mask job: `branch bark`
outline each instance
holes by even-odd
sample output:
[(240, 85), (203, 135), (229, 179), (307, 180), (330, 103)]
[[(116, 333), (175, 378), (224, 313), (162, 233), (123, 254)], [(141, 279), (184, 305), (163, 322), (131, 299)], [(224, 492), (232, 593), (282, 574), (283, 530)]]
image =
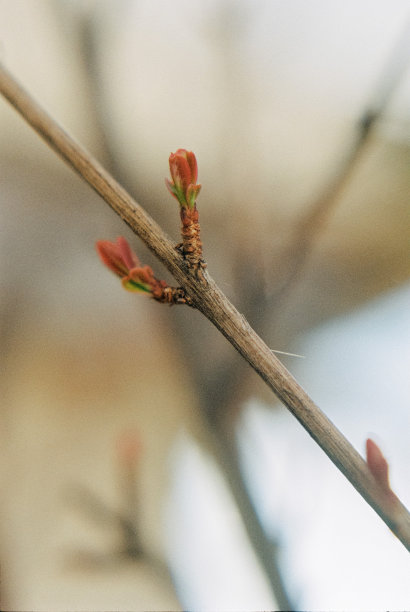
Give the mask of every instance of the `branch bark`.
[(410, 552), (410, 514), (401, 501), (391, 504), (369, 470), (365, 461), (335, 426), (317, 406), (226, 297), (205, 270), (202, 281), (191, 271), (173, 243), (160, 227), (144, 210), (85, 149), (63, 130), (33, 99), (4, 67), (0, 66), (0, 92), (56, 153), (90, 185), (143, 241), (185, 289), (192, 299), (197, 309), (204, 314), (229, 341), (266, 383), (280, 400), (292, 413), (332, 461), (395, 534)]

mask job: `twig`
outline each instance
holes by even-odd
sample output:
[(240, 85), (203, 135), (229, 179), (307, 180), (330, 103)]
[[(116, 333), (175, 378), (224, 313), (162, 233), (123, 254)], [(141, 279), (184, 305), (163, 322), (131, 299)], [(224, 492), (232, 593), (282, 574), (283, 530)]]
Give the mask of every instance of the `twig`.
[(43, 110), (17, 82), (7, 70), (0, 66), (0, 92), (49, 145), (54, 150), (91, 185), (164, 264), (191, 297), (195, 305), (217, 328), (239, 352), (287, 407), (338, 468), (410, 551), (410, 514), (399, 500), (393, 505), (389, 504), (382, 489), (371, 473), (362, 457), (316, 405), (241, 315), (228, 300), (205, 270), (202, 280), (197, 278), (173, 244), (160, 227), (102, 167), (84, 148), (75, 141)]
[[(221, 387), (214, 377), (206, 379), (206, 389), (203, 384), (203, 376), (200, 365), (192, 357), (192, 338), (183, 325), (177, 325), (174, 336), (181, 345), (181, 354), (190, 355), (184, 365), (186, 371), (190, 371), (192, 383), (197, 385), (197, 394), (200, 398), (199, 411), (202, 426), (214, 443), (207, 446), (217, 464), (234, 499), (250, 543), (268, 581), (280, 610), (294, 610), (295, 606), (288, 593), (282, 573), (280, 561), (281, 546), (270, 536), (268, 537), (253, 502), (241, 470), (233, 433), (227, 431), (228, 421), (215, 421), (212, 415), (217, 412), (222, 413), (228, 412), (226, 403), (221, 396)], [(103, 150), (103, 157), (106, 169), (113, 173), (122, 184), (127, 187), (126, 181), (121, 164), (111, 150), (109, 127), (111, 123), (109, 114), (104, 104), (105, 96), (99, 77), (95, 30), (95, 21), (91, 12), (85, 19), (81, 31), (84, 65), (92, 93), (91, 99), (94, 103), (93, 113)], [(246, 362), (242, 359), (240, 371), (245, 370), (246, 374), (251, 374), (251, 370)], [(219, 374), (228, 371), (228, 378), (231, 364), (229, 360), (221, 372), (218, 367)], [(170, 326), (176, 324), (175, 318), (170, 319), (168, 311), (167, 315)], [(239, 374), (235, 359), (235, 373)], [(231, 418), (229, 425), (234, 427), (234, 422)], [(218, 402), (212, 401), (217, 394)], [(238, 386), (237, 377), (234, 386)]]

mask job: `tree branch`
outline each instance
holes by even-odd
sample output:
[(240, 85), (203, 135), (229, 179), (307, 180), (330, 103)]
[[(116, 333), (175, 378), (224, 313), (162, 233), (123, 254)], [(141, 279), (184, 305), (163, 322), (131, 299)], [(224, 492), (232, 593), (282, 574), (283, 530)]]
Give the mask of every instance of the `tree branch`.
[(203, 313), (231, 343), (287, 407), (338, 468), (410, 551), (410, 514), (401, 502), (391, 503), (371, 473), (362, 457), (316, 405), (243, 317), (227, 299), (205, 270), (203, 280), (196, 278), (172, 242), (159, 226), (88, 152), (62, 129), (31, 97), (16, 81), (6, 69), (0, 66), (0, 92), (48, 144), (59, 155), (94, 189), (143, 241), (162, 262), (191, 297), (197, 309)]

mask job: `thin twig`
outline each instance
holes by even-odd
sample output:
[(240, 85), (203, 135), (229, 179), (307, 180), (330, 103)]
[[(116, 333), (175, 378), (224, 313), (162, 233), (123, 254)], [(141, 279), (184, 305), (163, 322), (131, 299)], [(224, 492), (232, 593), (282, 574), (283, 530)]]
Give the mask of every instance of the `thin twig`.
[[(241, 470), (232, 434), (227, 430), (228, 421), (217, 421), (212, 417), (213, 411), (223, 414), (227, 412), (226, 403), (215, 389), (212, 393), (213, 381), (208, 379), (206, 387), (204, 390), (200, 364), (190, 356), (185, 365), (186, 369), (190, 371), (193, 382), (200, 386), (198, 393), (200, 398), (199, 411), (202, 426), (208, 433), (208, 440), (212, 438), (213, 444), (207, 447), (215, 460), (235, 501), (250, 543), (270, 585), (279, 609), (284, 611), (296, 609), (286, 589), (280, 565), (280, 546), (267, 535), (253, 503)], [(103, 158), (106, 169), (113, 173), (122, 184), (127, 187), (126, 179), (122, 168), (112, 150), (109, 130), (110, 118), (104, 103), (105, 97), (99, 76), (95, 21), (92, 13), (85, 15), (81, 25), (82, 56), (87, 76), (87, 81), (92, 92), (91, 98), (94, 103), (93, 114), (103, 149)], [(191, 337), (184, 327), (178, 324), (175, 335), (181, 345), (181, 354), (190, 354)], [(245, 372), (252, 372), (245, 361), (240, 361)], [(175, 318), (170, 319), (168, 311), (167, 316), (170, 324), (176, 324)], [(218, 395), (218, 401), (213, 401), (214, 395)], [(230, 362), (225, 366), (230, 369)], [(232, 419), (229, 423), (233, 425)]]
[(49, 145), (74, 169), (79, 173), (143, 241), (164, 264), (191, 297), (195, 305), (217, 328), (239, 352), (287, 407), (338, 468), (410, 551), (410, 514), (400, 501), (392, 505), (374, 478), (362, 457), (315, 404), (244, 318), (227, 299), (205, 270), (203, 280), (197, 278), (160, 227), (102, 167), (84, 148), (75, 141), (43, 110), (17, 82), (7, 70), (0, 66), (0, 92)]

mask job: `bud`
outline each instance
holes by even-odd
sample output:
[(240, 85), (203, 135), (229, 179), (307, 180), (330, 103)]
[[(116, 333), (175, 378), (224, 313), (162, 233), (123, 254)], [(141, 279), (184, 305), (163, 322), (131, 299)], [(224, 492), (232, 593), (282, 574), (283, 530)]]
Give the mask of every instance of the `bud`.
[(158, 280), (154, 275), (153, 271), (150, 266), (146, 265), (142, 266), (137, 256), (132, 250), (125, 237), (118, 237), (116, 242), (112, 242), (104, 240), (97, 241), (96, 245), (96, 249), (104, 265), (120, 277), (123, 287), (129, 291), (134, 292), (142, 292), (150, 295), (156, 300), (162, 303), (177, 304), (187, 304), (192, 306), (192, 302), (181, 287), (171, 287), (163, 280)]
[(379, 485), (384, 491), (389, 498), (397, 498), (391, 489), (389, 481), (389, 465), (377, 444), (371, 439), (366, 439), (366, 458), (367, 464), (372, 474)]
[(175, 153), (171, 153), (169, 159), (169, 164), (172, 181), (165, 179), (166, 185), (171, 194), (178, 200), (181, 207), (193, 208), (202, 185), (197, 184), (198, 171), (196, 159), (194, 153), (183, 149), (178, 149)]
[(172, 181), (165, 179), (166, 185), (171, 194), (177, 199), (180, 205), (181, 231), (182, 243), (177, 247), (182, 253), (189, 266), (195, 273), (198, 279), (204, 279), (203, 270), (206, 266), (202, 256), (202, 242), (200, 236), (199, 214), (196, 205), (196, 199), (202, 186), (197, 183), (198, 170), (196, 158), (193, 152), (188, 151), (185, 149), (178, 149), (175, 153), (171, 153), (169, 159), (169, 164)]

